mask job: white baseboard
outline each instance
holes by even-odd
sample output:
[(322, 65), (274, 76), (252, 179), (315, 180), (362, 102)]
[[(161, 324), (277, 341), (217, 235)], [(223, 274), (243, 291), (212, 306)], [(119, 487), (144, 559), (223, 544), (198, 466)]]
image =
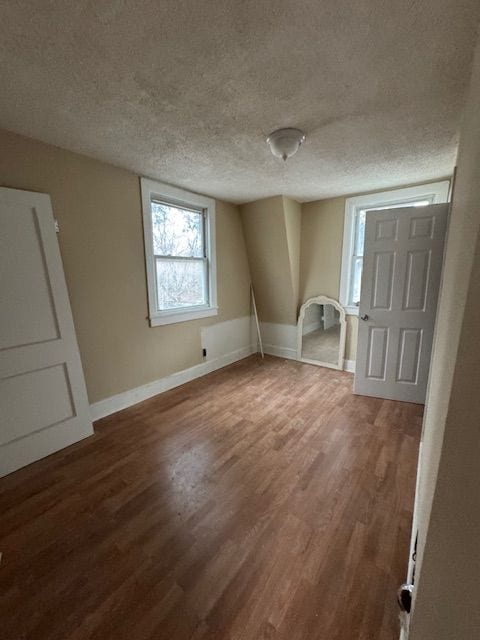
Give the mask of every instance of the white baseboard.
[(184, 384), (242, 359), (258, 351), (255, 344), (231, 352), (181, 371), (119, 394), (110, 397), (90, 405), (91, 419), (94, 421), (143, 401), (156, 395)]
[(289, 325), (265, 322), (261, 322), (260, 327), (264, 352), (267, 354), (283, 358), (292, 359), (296, 359), (297, 351), (297, 327), (294, 325)]
[[(243, 317), (207, 326), (201, 330), (201, 345), (207, 349), (207, 359), (199, 364), (192, 367), (115, 395), (90, 405), (91, 418), (94, 421), (143, 401), (158, 394), (174, 388), (242, 359), (258, 351), (256, 341), (256, 333), (252, 331), (252, 322), (250, 317)], [(271, 323), (261, 323), (261, 328), (264, 350), (266, 354), (293, 360), (297, 359), (296, 341), (297, 337), (296, 327), (291, 325), (283, 325)], [(353, 372), (355, 368), (355, 361), (344, 360), (344, 370)]]
[[(263, 322), (260, 323), (264, 352), (270, 355), (288, 359), (297, 360), (297, 326)], [(344, 360), (344, 370), (353, 373), (355, 372), (355, 360)]]
[(264, 344), (263, 347), (266, 354), (283, 358), (295, 360), (297, 359), (297, 353), (296, 349), (274, 345), (268, 344)]
[(212, 324), (201, 328), (201, 346), (207, 350), (207, 354), (206, 361), (214, 360), (220, 357), (256, 343), (256, 335), (251, 335), (251, 316), (245, 316), (229, 320)]
[[(264, 345), (264, 352), (269, 355), (275, 356), (288, 359), (297, 360), (297, 350), (277, 345), (269, 345)], [(344, 365), (343, 370), (351, 373), (355, 373), (355, 360), (344, 360)]]

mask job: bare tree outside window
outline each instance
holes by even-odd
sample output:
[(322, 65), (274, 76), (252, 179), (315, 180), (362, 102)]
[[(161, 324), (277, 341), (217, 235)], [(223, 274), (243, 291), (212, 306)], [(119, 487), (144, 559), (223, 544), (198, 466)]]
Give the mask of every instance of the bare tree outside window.
[(196, 211), (168, 204), (152, 201), (151, 205), (153, 244), (155, 262), (157, 305), (159, 311), (208, 304), (208, 267), (205, 248), (204, 216), (202, 211)]
[(148, 300), (149, 324), (153, 327), (215, 316), (218, 314), (216, 264), (216, 220), (215, 201), (208, 197), (145, 178), (140, 178), (141, 188)]

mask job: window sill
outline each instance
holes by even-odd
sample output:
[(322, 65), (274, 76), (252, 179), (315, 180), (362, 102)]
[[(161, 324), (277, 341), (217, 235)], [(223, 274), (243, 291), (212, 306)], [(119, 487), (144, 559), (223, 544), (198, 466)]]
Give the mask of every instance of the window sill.
[(346, 315), (354, 316), (358, 316), (359, 314), (359, 307), (355, 306), (344, 306), (345, 311)]
[(202, 309), (191, 309), (183, 311), (176, 310), (172, 312), (162, 313), (162, 312), (149, 318), (151, 328), (152, 327), (194, 320), (218, 315), (218, 307), (209, 307)]

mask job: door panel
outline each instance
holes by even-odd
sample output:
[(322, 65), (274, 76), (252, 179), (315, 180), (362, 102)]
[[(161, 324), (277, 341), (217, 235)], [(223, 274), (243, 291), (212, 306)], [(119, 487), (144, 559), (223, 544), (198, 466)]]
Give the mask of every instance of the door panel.
[(397, 236), (398, 225), (396, 219), (381, 219), (376, 221), (376, 225), (375, 240), (395, 240)]
[(375, 254), (374, 280), (372, 288), (372, 300), (371, 309), (390, 309), (392, 302), (393, 278), (394, 272), (395, 256), (395, 252), (379, 252)]
[(388, 338), (388, 327), (370, 327), (367, 372), (367, 378), (381, 380), (385, 379)]
[(362, 282), (356, 371), (354, 389), (356, 393), (412, 402), (424, 403), (425, 398), (442, 264), (448, 205), (440, 204), (420, 208), (410, 207), (366, 212), (364, 263)]
[[(2, 252), (2, 311), (0, 341), (0, 348), (3, 349), (55, 339), (59, 337), (58, 324), (52, 299), (50, 283), (43, 253), (37, 211), (33, 208), (16, 202), (1, 212), (2, 236), (16, 246)], [(35, 310), (35, 322), (31, 321), (32, 308)], [(8, 278), (7, 274), (15, 274), (14, 278)]]
[(400, 333), (398, 365), (398, 369), (396, 381), (416, 384), (418, 377), (418, 367), (420, 359), (421, 347), (422, 330), (418, 329), (409, 329), (401, 328)]
[[(4, 444), (73, 417), (74, 411), (72, 404), (68, 375), (65, 364), (58, 364), (53, 366), (35, 371), (31, 371), (4, 379), (0, 383), (0, 423), (2, 427), (0, 435), (0, 444)], [(28, 404), (18, 402), (18, 398), (29, 398)], [(45, 402), (43, 398), (51, 398), (50, 402)]]
[(403, 310), (407, 310), (424, 311), (426, 304), (426, 295), (429, 276), (431, 250), (407, 251), (407, 271), (404, 288), (404, 303)]
[(410, 224), (410, 232), (409, 237), (410, 239), (421, 238), (433, 238), (434, 232), (434, 225), (435, 217), (426, 215), (428, 216), (422, 217), (412, 217)]
[(0, 324), (0, 477), (93, 433), (84, 380), (55, 230), (49, 195), (0, 188), (0, 292), (2, 303)]

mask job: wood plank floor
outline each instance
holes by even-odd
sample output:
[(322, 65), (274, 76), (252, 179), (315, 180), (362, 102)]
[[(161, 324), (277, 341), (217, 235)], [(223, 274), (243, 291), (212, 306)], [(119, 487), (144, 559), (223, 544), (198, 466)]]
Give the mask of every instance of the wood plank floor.
[(399, 639), (395, 590), (405, 577), (422, 406), (353, 396), (351, 374), (269, 357), (262, 363), (253, 357), (97, 422), (95, 436), (0, 480), (0, 551), (4, 552), (0, 569), (0, 617), (3, 640), (227, 640), (382, 640)]

